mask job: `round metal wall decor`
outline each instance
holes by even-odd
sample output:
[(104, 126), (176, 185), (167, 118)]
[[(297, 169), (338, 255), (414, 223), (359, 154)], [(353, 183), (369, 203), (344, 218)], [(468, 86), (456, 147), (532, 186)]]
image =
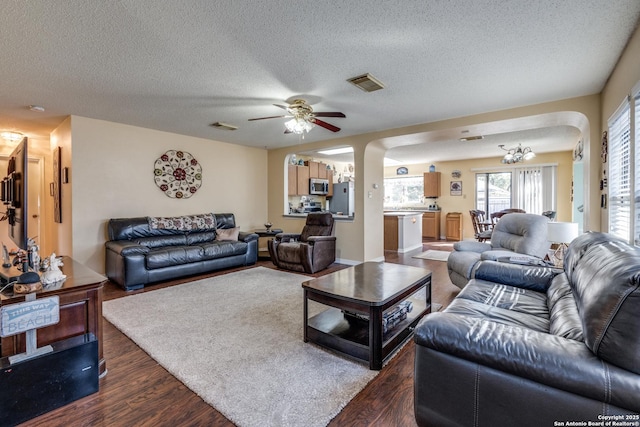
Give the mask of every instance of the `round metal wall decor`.
[(179, 199), (185, 199), (190, 197), (200, 188), (202, 181), (202, 169), (200, 164), (190, 153), (178, 150), (169, 150), (155, 161), (154, 172), (154, 179), (157, 186), (169, 197)]

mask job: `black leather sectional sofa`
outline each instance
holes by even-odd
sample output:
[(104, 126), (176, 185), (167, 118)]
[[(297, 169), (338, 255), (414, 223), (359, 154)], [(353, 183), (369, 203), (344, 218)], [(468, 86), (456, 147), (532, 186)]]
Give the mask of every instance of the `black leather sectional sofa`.
[(533, 266), (521, 266), (493, 261), (480, 261), (474, 277), (444, 311), (427, 315), (416, 328), (415, 391), (415, 415), (419, 426), (520, 426), (591, 425), (631, 425), (612, 422), (638, 422), (640, 410), (640, 249), (607, 234), (589, 232), (575, 239), (565, 255), (564, 270)]
[[(191, 275), (204, 273), (225, 268), (255, 264), (257, 260), (258, 246), (258, 234), (237, 231), (234, 216), (231, 212), (220, 214), (208, 214), (186, 217), (162, 218), (163, 221), (157, 221), (152, 217), (121, 218), (108, 220), (108, 240), (106, 244), (106, 276), (126, 290), (140, 289), (146, 284)], [(185, 228), (183, 219), (206, 217), (206, 222), (193, 222), (193, 228), (190, 221)], [(219, 240), (223, 233), (236, 230), (237, 238), (233, 235), (232, 240)], [(180, 225), (172, 227), (174, 223)]]

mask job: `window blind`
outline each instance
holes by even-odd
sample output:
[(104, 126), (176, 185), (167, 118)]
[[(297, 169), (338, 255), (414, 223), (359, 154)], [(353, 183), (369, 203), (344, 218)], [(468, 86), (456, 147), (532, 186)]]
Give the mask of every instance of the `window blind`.
[(635, 197), (635, 207), (634, 212), (635, 216), (634, 227), (634, 245), (640, 246), (640, 88), (638, 88), (634, 97), (634, 120), (632, 126), (634, 130), (635, 139), (634, 148), (634, 155), (635, 161), (633, 165), (635, 171), (635, 175), (633, 189)]
[(609, 132), (609, 207), (609, 233), (629, 241), (630, 237), (631, 217), (631, 175), (630, 165), (631, 155), (630, 102), (626, 100), (608, 122)]
[(517, 168), (516, 171), (518, 179), (518, 184), (515, 189), (516, 206), (523, 209), (527, 212), (540, 214), (545, 211), (550, 210), (556, 210), (555, 201), (556, 201), (557, 173), (557, 166), (535, 166), (526, 168)]

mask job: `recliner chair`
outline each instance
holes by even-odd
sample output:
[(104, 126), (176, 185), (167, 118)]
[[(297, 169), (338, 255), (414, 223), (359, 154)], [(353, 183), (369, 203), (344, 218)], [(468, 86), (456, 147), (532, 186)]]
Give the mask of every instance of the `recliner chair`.
[(273, 263), (279, 268), (308, 273), (314, 273), (326, 268), (335, 261), (336, 241), (334, 234), (334, 220), (332, 214), (328, 212), (313, 212), (308, 214), (306, 223), (301, 233), (278, 233), (274, 239), (268, 241), (268, 249)]
[(535, 214), (517, 213), (510, 213), (501, 218), (496, 224), (492, 233), (490, 242), (463, 241), (454, 243), (454, 250), (448, 258), (447, 263), (449, 276), (453, 284), (461, 288), (465, 286), (469, 280), (473, 278), (475, 266), (480, 260), (498, 260), (514, 256), (529, 256), (531, 264), (542, 263), (550, 247), (550, 243), (547, 239), (547, 226), (549, 219), (545, 216)]

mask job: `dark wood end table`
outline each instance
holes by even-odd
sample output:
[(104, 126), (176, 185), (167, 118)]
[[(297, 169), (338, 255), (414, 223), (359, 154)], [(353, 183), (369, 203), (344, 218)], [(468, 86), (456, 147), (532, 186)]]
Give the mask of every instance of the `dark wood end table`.
[[(369, 362), (370, 369), (380, 370), (384, 362), (411, 336), (416, 325), (423, 316), (431, 311), (431, 271), (421, 268), (389, 263), (366, 262), (355, 266), (341, 270), (319, 278), (303, 282), (304, 298), (304, 341), (314, 343), (362, 361)], [(309, 319), (308, 301), (314, 301), (324, 305), (328, 308)], [(400, 307), (406, 307), (410, 302), (412, 309), (402, 318), (390, 319), (397, 314)], [(419, 295), (423, 289), (426, 296)]]
[(260, 238), (272, 238), (276, 235), (284, 231), (281, 229), (258, 229), (253, 232), (259, 236), (258, 243), (258, 258), (263, 259), (270, 259), (270, 255), (266, 246), (260, 248)]

